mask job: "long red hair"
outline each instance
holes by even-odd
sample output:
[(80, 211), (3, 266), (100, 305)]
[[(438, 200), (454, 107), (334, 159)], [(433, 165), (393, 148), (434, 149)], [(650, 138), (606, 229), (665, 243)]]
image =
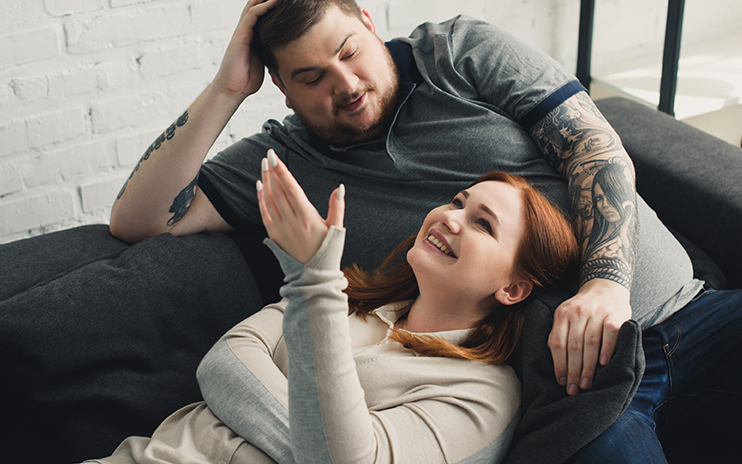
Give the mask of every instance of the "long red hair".
[[(574, 230), (564, 214), (522, 177), (494, 170), (478, 178), (471, 185), (489, 181), (501, 182), (511, 185), (520, 191), (524, 198), (526, 230), (517, 250), (514, 268), (517, 274), (533, 282), (534, 289), (528, 299), (548, 288), (555, 288), (575, 275), (578, 265), (579, 249)], [(463, 358), (497, 364), (504, 363), (512, 353), (520, 336), (524, 318), (523, 302), (510, 306), (501, 305), (494, 309), (476, 325), (469, 337), (458, 346), (434, 336), (415, 334), (405, 331), (395, 330), (392, 338), (421, 355)], [(343, 270), (350, 284), (346, 290), (351, 311), (364, 317), (372, 311), (384, 305), (400, 301), (413, 300), (420, 294), (414, 273), (405, 258), (407, 251), (414, 245), (416, 234), (402, 243), (390, 254), (376, 271), (370, 274), (354, 265)]]

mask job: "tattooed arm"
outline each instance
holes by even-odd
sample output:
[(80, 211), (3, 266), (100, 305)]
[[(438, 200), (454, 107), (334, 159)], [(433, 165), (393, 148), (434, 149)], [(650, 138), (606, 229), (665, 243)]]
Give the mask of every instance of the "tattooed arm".
[[(185, 227), (188, 231), (198, 232), (204, 230), (227, 230), (227, 225), (197, 187), (197, 177), (205, 156), (223, 127), (216, 121), (220, 112), (224, 126), (233, 112), (214, 103), (215, 97), (209, 88), (164, 132), (147, 149), (124, 184), (113, 205), (110, 228), (113, 235), (129, 243), (133, 243), (164, 232), (176, 232)], [(192, 219), (199, 224), (202, 230), (193, 230), (194, 224), (188, 224)], [(194, 202), (196, 196), (203, 196), (205, 201)], [(186, 216), (189, 211), (188, 218), (183, 225), (178, 225)], [(200, 206), (189, 212), (192, 203)]]
[(224, 231), (232, 229), (221, 217), (205, 195), (197, 186), (197, 177), (201, 166), (209, 150), (234, 113), (245, 99), (259, 90), (264, 80), (264, 66), (250, 48), (253, 30), (258, 17), (273, 7), (276, 0), (250, 0), (245, 7), (225, 54), (219, 70), (214, 79), (188, 109), (148, 148), (125, 183), (113, 205), (110, 228), (113, 235), (127, 242), (133, 243), (164, 232), (179, 234), (197, 233), (206, 230)]
[(576, 296), (566, 301), (555, 311), (553, 328), (548, 341), (552, 353), (557, 381), (572, 395), (591, 387), (597, 363), (605, 365), (612, 356), (620, 327), (631, 315), (629, 296), (636, 256), (636, 243), (638, 239), (635, 184), (633, 165), (616, 134), (585, 93), (581, 92), (564, 102), (533, 128), (532, 135), (549, 162), (567, 181), (570, 200), (570, 213), (575, 221), (581, 246), (582, 262), (580, 277), (580, 288)]

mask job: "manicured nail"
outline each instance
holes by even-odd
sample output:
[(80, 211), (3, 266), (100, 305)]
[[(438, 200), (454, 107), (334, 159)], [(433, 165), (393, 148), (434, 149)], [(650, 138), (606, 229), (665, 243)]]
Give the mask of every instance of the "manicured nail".
[(259, 180), (257, 180), (256, 184), (256, 188), (257, 192), (261, 192), (263, 187), (263, 185), (261, 181)]
[(267, 152), (267, 157), (271, 167), (276, 167), (277, 165), (277, 158), (274, 150), (270, 148)]
[(340, 184), (340, 186), (339, 186), (336, 194), (338, 200), (342, 200), (344, 198), (345, 194), (345, 188), (344, 184)]
[(269, 162), (267, 158), (263, 158), (261, 161), (261, 170), (264, 172), (268, 171), (269, 167)]

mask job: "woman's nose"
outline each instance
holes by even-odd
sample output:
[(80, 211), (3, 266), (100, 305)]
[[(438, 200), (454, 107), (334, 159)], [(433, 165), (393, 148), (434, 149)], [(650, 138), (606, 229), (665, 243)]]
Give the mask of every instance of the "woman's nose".
[(460, 232), (461, 228), (461, 222), (463, 218), (463, 212), (460, 210), (450, 210), (442, 213), (441, 216), (441, 222), (451, 233), (456, 234)]

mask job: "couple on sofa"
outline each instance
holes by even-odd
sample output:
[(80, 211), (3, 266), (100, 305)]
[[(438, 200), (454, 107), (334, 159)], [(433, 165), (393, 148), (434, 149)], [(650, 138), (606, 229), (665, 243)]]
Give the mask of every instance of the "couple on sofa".
[[(574, 219), (581, 256), (579, 279), (568, 298), (555, 291), (527, 300), (520, 346), (508, 359), (526, 390), (543, 371), (533, 373), (537, 361), (550, 354), (551, 375), (540, 376), (551, 400), (523, 396), (520, 407), (521, 420), (509, 430), (514, 396), (505, 394), (490, 408), (503, 408), (496, 436), (512, 442), (507, 455), (498, 454), (508, 443), (492, 448), (481, 444), (441, 447), (438, 454), (491, 463), (497, 457), (514, 462), (664, 462), (659, 436), (671, 398), (713, 392), (723, 404), (725, 394), (739, 395), (739, 293), (707, 290), (694, 278), (689, 257), (634, 190), (633, 166), (618, 138), (575, 79), (544, 56), (496, 27), (465, 17), (419, 27), (408, 37), (383, 44), (367, 11), (351, 1), (251, 0), (246, 6), (215, 79), (140, 162), (115, 201), (110, 231), (140, 253), (165, 231), (180, 237), (205, 232), (255, 231), (267, 216), (260, 198), (275, 187), (251, 188), (261, 177), (287, 165), (321, 218), (338, 215), (326, 198), (329, 188), (345, 183), (349, 205), (343, 221), (347, 229), (342, 263), (372, 269), (420, 225), (426, 212), (445, 204), (467, 209), (468, 194), (498, 227), (501, 215), (496, 206), (480, 200), (471, 183), (485, 171), (500, 170), (523, 176)], [(262, 132), (242, 140), (204, 164), (208, 149), (239, 105), (262, 85), (265, 67), (295, 113), (281, 122), (267, 121)], [(302, 310), (289, 310), (308, 296), (301, 272), (324, 274), (324, 260), (318, 269), (295, 265), (298, 257), (286, 249), (306, 234), (297, 233), (282, 241), (267, 223), (267, 230), (288, 280), (286, 290), (298, 285), (305, 296), (268, 311), (275, 318), (292, 314), (297, 335), (285, 345), (307, 343), (317, 326), (334, 321), (302, 323)], [(227, 369), (226, 379), (213, 386), (215, 375), (200, 375), (207, 404), (221, 421), (247, 439), (238, 422), (250, 413), (229, 415), (240, 401), (209, 399), (207, 392), (233, 392), (228, 379), (243, 384), (236, 369)], [(301, 436), (306, 442), (337, 424), (316, 425), (329, 411), (319, 407), (293, 407), (291, 437)], [(447, 257), (458, 250), (438, 231), (420, 243)], [(318, 458), (298, 439), (288, 443), (297, 462)], [(332, 272), (341, 266), (335, 229), (327, 236)], [(371, 429), (344, 430), (365, 436), (366, 456), (383, 449), (385, 442), (370, 440)], [(555, 442), (535, 450), (527, 437), (558, 430)], [(309, 366), (321, 373), (324, 361), (311, 360), (294, 367), (310, 379)], [(345, 456), (346, 446), (327, 439), (329, 456)], [(403, 327), (413, 333), (441, 330), (410, 326), (414, 313), (410, 308)], [(151, 269), (151, 278), (161, 276), (170, 256), (157, 255), (163, 269)], [(259, 255), (257, 240), (250, 240), (245, 254)], [(442, 331), (473, 328), (470, 324), (442, 325)], [(396, 380), (391, 376), (375, 380), (379, 389)], [(317, 285), (338, 285), (336, 278), (324, 276)], [(397, 327), (396, 316), (372, 315)], [(262, 158), (269, 149), (276, 150), (265, 170)], [(195, 423), (178, 415), (179, 430)], [(201, 268), (205, 273), (221, 265), (217, 261)], [(410, 438), (407, 451), (414, 454), (417, 441)], [(327, 394), (318, 380), (315, 397)], [(347, 407), (358, 407), (358, 390)], [(253, 288), (253, 301), (266, 290)], [(462, 337), (453, 337), (453, 347), (462, 345)], [(217, 353), (229, 337), (213, 347)], [(382, 298), (375, 309), (393, 300)], [(423, 433), (436, 434), (432, 425)]]

